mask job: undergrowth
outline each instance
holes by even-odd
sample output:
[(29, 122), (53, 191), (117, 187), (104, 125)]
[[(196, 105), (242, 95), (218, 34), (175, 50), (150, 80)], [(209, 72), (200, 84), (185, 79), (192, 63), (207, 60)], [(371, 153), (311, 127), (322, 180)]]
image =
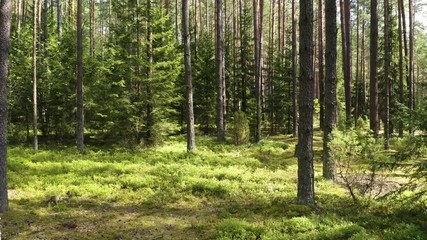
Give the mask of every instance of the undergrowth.
[[(74, 148), (47, 149), (36, 152), (24, 147), (13, 147), (9, 149), (8, 175), (9, 179), (10, 211), (1, 215), (1, 230), (3, 239), (227, 239), (427, 239), (427, 214), (425, 206), (414, 204), (410, 207), (385, 200), (367, 204), (362, 201), (355, 203), (343, 187), (321, 179), (321, 162), (315, 160), (317, 207), (308, 207), (295, 204), (297, 182), (296, 175), (297, 170), (294, 148), (295, 139), (288, 136), (273, 137), (256, 145), (246, 144), (236, 146), (232, 142), (220, 143), (209, 137), (199, 137), (197, 142), (198, 150), (187, 154), (184, 137), (179, 136), (158, 147), (135, 149), (107, 149), (88, 147), (84, 155), (79, 155)], [(53, 204), (47, 202), (51, 196), (66, 196), (68, 191), (74, 194), (69, 199)]]

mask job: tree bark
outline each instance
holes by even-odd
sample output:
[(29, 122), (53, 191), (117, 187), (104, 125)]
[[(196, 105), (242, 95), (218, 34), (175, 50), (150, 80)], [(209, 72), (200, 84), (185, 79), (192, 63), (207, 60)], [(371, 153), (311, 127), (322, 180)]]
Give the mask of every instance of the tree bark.
[[(402, 29), (402, 11), (400, 2), (403, 0), (398, 0), (398, 28), (399, 54), (399, 100), (401, 104), (405, 104), (404, 93), (404, 81), (403, 64), (404, 60), (403, 59), (403, 50)], [(399, 120), (399, 130), (398, 128), (399, 133), (399, 137), (403, 137), (403, 122)]]
[(318, 79), (319, 87), (318, 85), (319, 90), (319, 94), (320, 114), (320, 126), (323, 130), (324, 120), (324, 68), (323, 70), (324, 66), (323, 64), (324, 60), (323, 55), (324, 57), (323, 42), (323, 0), (319, 0), (318, 3), (318, 64), (319, 72)]
[(226, 128), (225, 123), (225, 111), (226, 107), (225, 102), (225, 66), (224, 43), (224, 21), (223, 4), (223, 0), (216, 0), (216, 57), (217, 79), (217, 129), (218, 137), (221, 141), (225, 139)]
[(301, 204), (315, 205), (314, 180), (313, 151), (313, 114), (314, 110), (313, 95), (314, 82), (313, 63), (313, 0), (307, 0), (305, 1), (300, 1), (300, 6), (299, 29), (304, 29), (304, 31), (300, 31), (300, 45), (299, 49), (300, 57), (300, 76), (299, 87), (304, 90), (299, 92), (299, 124), (297, 153), (298, 161), (298, 185), (297, 202)]
[(7, 211), (9, 207), (7, 184), (7, 139), (8, 117), (7, 86), (8, 78), (8, 61), (10, 45), (10, 34), (12, 11), (12, 5), (11, 0), (2, 0), (0, 3), (0, 74), (0, 213)]
[(191, 151), (196, 148), (195, 137), (194, 123), (193, 100), (193, 88), (192, 83), (191, 60), (191, 50), (190, 41), (189, 18), (189, 13), (188, 0), (183, 0), (182, 5), (182, 17), (183, 31), (184, 53), (185, 76), (186, 86), (186, 94), (187, 116), (187, 151)]
[(62, 40), (62, 7), (61, 0), (57, 0), (57, 28), (58, 40), (61, 44)]
[(261, 136), (261, 123), (262, 101), (262, 62), (261, 58), (262, 50), (262, 10), (263, 0), (253, 0), (253, 7), (254, 15), (253, 19), (254, 29), (254, 37), (255, 41), (254, 43), (255, 65), (255, 81), (256, 113), (256, 122), (255, 139), (255, 143), (259, 143)]
[(385, 140), (384, 145), (385, 149), (389, 149), (390, 122), (390, 86), (389, 73), (391, 53), (390, 52), (390, 42), (389, 38), (390, 28), (389, 23), (390, 25), (390, 8), (388, 0), (384, 0), (384, 57), (384, 70), (385, 92), (385, 111), (384, 134), (384, 138)]
[(77, 131), (76, 135), (77, 139), (77, 148), (81, 155), (84, 151), (84, 120), (83, 97), (83, 56), (82, 33), (83, 32), (82, 25), (83, 21), (82, 12), (82, 0), (78, 0), (77, 3), (77, 96), (76, 94), (77, 99), (76, 104), (77, 102)]
[(378, 93), (378, 76), (377, 72), (378, 56), (378, 19), (377, 8), (378, 4), (377, 0), (371, 0), (371, 11), (370, 48), (370, 127), (373, 132), (374, 138), (378, 138), (379, 128), (379, 114)]
[(350, 17), (350, 0), (340, 0), (341, 24), (342, 46), (343, 67), (344, 79), (345, 101), (346, 117), (346, 121), (349, 125), (351, 118), (351, 109), (352, 111), (351, 102), (351, 77), (352, 79), (351, 72), (351, 40)]
[(410, 134), (414, 135), (413, 134), (413, 122), (412, 124), (414, 105), (414, 26), (413, 21), (414, 9), (413, 0), (409, 0), (409, 54), (409, 63), (408, 82), (407, 84), (409, 96), (409, 102), (408, 106), (410, 110), (411, 119), (410, 126)]
[(337, 11), (336, 0), (325, 0), (325, 11), (327, 16), (326, 21), (326, 51), (325, 49), (326, 67), (325, 92), (325, 114), (323, 142), (323, 178), (335, 180), (335, 171), (334, 160), (331, 154), (330, 143), (333, 136), (331, 135), (333, 129), (336, 125), (337, 117), (337, 100), (336, 96), (337, 84), (337, 71), (336, 67), (337, 55), (337, 26), (336, 17)]
[(37, 11), (38, 13), (38, 4), (37, 0), (34, 0), (33, 13), (33, 57), (32, 61), (33, 73), (33, 148), (34, 150), (38, 150), (38, 121), (37, 100), (37, 52), (38, 26), (37, 22), (38, 16)]
[(95, 50), (95, 23), (96, 25), (95, 18), (95, 0), (91, 0), (90, 3), (90, 47), (89, 52), (90, 50), (90, 56), (94, 56)]
[(292, 0), (292, 101), (293, 123), (293, 135), (294, 137), (298, 136), (298, 122), (297, 101), (297, 48), (297, 17), (296, 4), (296, 0)]

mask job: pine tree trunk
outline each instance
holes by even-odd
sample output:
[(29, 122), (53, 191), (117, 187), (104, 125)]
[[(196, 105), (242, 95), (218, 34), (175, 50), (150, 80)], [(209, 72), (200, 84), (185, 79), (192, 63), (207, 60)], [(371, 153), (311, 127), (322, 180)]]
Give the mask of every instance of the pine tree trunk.
[(292, 101), (293, 123), (293, 135), (294, 137), (298, 136), (298, 122), (297, 101), (297, 48), (297, 37), (296, 39), (297, 31), (297, 17), (296, 4), (296, 0), (292, 0)]
[(261, 17), (262, 14), (261, 3), (262, 0), (253, 0), (253, 10), (254, 18), (253, 16), (254, 32), (254, 39), (255, 39), (254, 43), (255, 65), (255, 86), (256, 108), (256, 122), (255, 139), (255, 143), (259, 143), (261, 136), (261, 118), (262, 104), (261, 100), (262, 96), (262, 69), (261, 56), (262, 52), (261, 45), (262, 47), (261, 38), (262, 34), (261, 27), (262, 22)]
[(82, 12), (82, 0), (78, 0), (77, 5), (77, 64), (77, 105), (77, 134), (76, 132), (77, 140), (77, 148), (82, 155), (84, 148), (84, 120), (83, 97), (83, 56), (82, 33), (83, 32), (82, 25), (83, 21)]
[(38, 150), (38, 121), (37, 100), (37, 47), (38, 31), (37, 26), (38, 26), (37, 22), (38, 16), (37, 14), (38, 10), (38, 4), (37, 0), (34, 0), (33, 11), (33, 57), (32, 61), (33, 73), (33, 146), (34, 150)]
[[(398, 28), (399, 54), (399, 100), (401, 104), (404, 104), (405, 99), (404, 98), (404, 82), (403, 63), (403, 50), (402, 29), (402, 11), (400, 2), (403, 0), (398, 0)], [(403, 122), (399, 120), (399, 130), (398, 128), (399, 133), (399, 137), (403, 137)]]
[(304, 29), (304, 31), (300, 31), (300, 45), (299, 49), (300, 57), (300, 76), (299, 87), (304, 90), (299, 92), (299, 124), (297, 153), (298, 161), (298, 185), (297, 202), (301, 204), (315, 205), (314, 180), (313, 151), (313, 114), (314, 110), (313, 95), (314, 80), (313, 65), (313, 8), (313, 0), (307, 0), (305, 1), (300, 1), (300, 6), (299, 29)]
[(355, 88), (355, 107), (354, 122), (354, 126), (357, 127), (357, 123), (360, 113), (360, 103), (359, 105), (360, 97), (360, 66), (359, 62), (360, 58), (360, 53), (359, 48), (360, 44), (360, 4), (357, 0), (356, 13), (356, 63), (356, 74), (355, 81), (356, 79)]
[(319, 94), (320, 112), (320, 126), (323, 130), (324, 120), (324, 69), (323, 61), (324, 63), (323, 55), (324, 57), (323, 42), (323, 0), (319, 0), (318, 3), (318, 63), (319, 73), (318, 77), (319, 81), (318, 80), (319, 86), (318, 85), (319, 90)]
[(22, 21), (23, 9), (23, 2), (25, 1), (21, 0), (18, 0), (17, 18), (17, 27), (18, 39), (20, 38), (21, 28)]
[(0, 3), (0, 74), (0, 213), (7, 211), (9, 207), (7, 184), (7, 140), (8, 118), (7, 86), (8, 78), (8, 61), (10, 45), (10, 34), (12, 11), (12, 5), (11, 0), (2, 0)]
[(91, 0), (90, 9), (90, 56), (94, 56), (95, 50), (94, 51), (95, 47), (95, 23), (96, 25), (95, 18), (95, 0)]
[(389, 0), (384, 0), (384, 56), (385, 60), (384, 65), (384, 69), (385, 91), (385, 113), (384, 132), (384, 136), (385, 140), (384, 145), (385, 149), (389, 149), (390, 122), (390, 86), (389, 73), (391, 53), (390, 52), (390, 44), (389, 35), (390, 31), (389, 27), (390, 21), (389, 15), (390, 13)]
[(191, 60), (191, 50), (190, 41), (189, 18), (189, 13), (188, 0), (182, 0), (182, 17), (183, 31), (184, 53), (185, 72), (186, 90), (186, 94), (187, 116), (187, 151), (191, 151), (196, 148), (195, 137), (194, 123), (193, 100), (193, 88), (192, 83)]
[(221, 141), (225, 139), (225, 81), (225, 67), (224, 44), (224, 23), (223, 4), (223, 0), (216, 0), (216, 6), (215, 4), (216, 12), (216, 57), (217, 79), (217, 129), (218, 137)]
[(337, 100), (336, 96), (337, 84), (337, 70), (336, 66), (337, 58), (337, 25), (336, 16), (337, 12), (336, 4), (336, 0), (325, 0), (325, 13), (327, 17), (326, 20), (326, 51), (325, 49), (326, 67), (325, 92), (325, 114), (323, 142), (323, 177), (326, 179), (335, 179), (335, 173), (334, 160), (331, 154), (330, 143), (332, 136), (332, 131), (336, 125), (337, 117)]
[[(147, 13), (147, 34), (146, 38), (147, 42), (147, 54), (148, 60), (147, 75), (147, 79), (150, 79), (153, 74), (152, 64), (153, 66), (153, 36), (152, 15), (152, 4), (151, 0), (147, 0), (147, 5), (146, 9)], [(150, 85), (146, 87), (148, 101), (146, 105), (146, 141), (147, 145), (151, 145), (155, 144), (153, 133), (153, 128), (155, 123), (153, 109), (153, 90)]]
[(351, 115), (351, 40), (350, 35), (351, 37), (350, 20), (350, 5), (349, 0), (340, 0), (341, 24), (342, 48), (343, 67), (344, 79), (345, 101), (346, 117), (346, 121), (348, 125), (350, 123)]
[(413, 130), (413, 122), (412, 124), (414, 105), (414, 25), (413, 23), (414, 19), (413, 17), (414, 13), (414, 9), (413, 0), (409, 0), (409, 54), (409, 62), (408, 83), (407, 83), (409, 95), (409, 104), (408, 106), (410, 110), (411, 117), (410, 130), (410, 134), (414, 135)]
[(370, 49), (370, 128), (373, 130), (374, 138), (378, 138), (379, 128), (379, 114), (378, 93), (378, 75), (377, 71), (378, 57), (378, 19), (377, 8), (378, 4), (377, 0), (371, 0), (371, 12)]
[(61, 0), (57, 0), (57, 28), (58, 40), (61, 44), (62, 40), (62, 7)]

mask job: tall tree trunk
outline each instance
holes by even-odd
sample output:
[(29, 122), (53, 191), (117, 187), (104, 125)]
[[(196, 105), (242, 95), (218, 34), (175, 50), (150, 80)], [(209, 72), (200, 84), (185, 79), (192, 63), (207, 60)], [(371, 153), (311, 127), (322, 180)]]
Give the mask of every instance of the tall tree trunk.
[(263, 0), (254, 0), (253, 3), (254, 19), (253, 17), (254, 25), (254, 35), (255, 43), (254, 41), (255, 67), (255, 81), (256, 113), (256, 120), (255, 141), (257, 144), (260, 140), (261, 136), (261, 125), (262, 103), (262, 62), (261, 58), (262, 50), (262, 10)]
[(191, 60), (191, 50), (190, 41), (189, 18), (189, 13), (188, 0), (183, 0), (182, 5), (182, 17), (183, 31), (184, 53), (185, 72), (186, 90), (186, 94), (187, 116), (187, 151), (191, 151), (196, 148), (195, 137), (194, 123), (193, 100), (193, 88), (192, 83)]
[(410, 129), (410, 133), (413, 134), (413, 126), (412, 118), (413, 120), (414, 100), (414, 23), (413, 25), (414, 19), (413, 17), (414, 13), (414, 7), (413, 0), (409, 0), (409, 53), (409, 64), (408, 81), (409, 103), (409, 107), (411, 116)]
[(246, 90), (247, 74), (248, 70), (247, 63), (247, 54), (245, 48), (247, 44), (247, 40), (245, 37), (247, 33), (247, 30), (246, 25), (244, 19), (243, 19), (246, 14), (247, 8), (246, 0), (239, 0), (240, 23), (240, 32), (241, 30), (240, 39), (241, 46), (240, 48), (240, 52), (241, 72), (242, 70), (241, 79), (241, 99), (242, 103), (241, 106), (241, 110), (246, 113), (247, 107), (247, 99)]
[(20, 38), (21, 28), (22, 20), (23, 10), (23, 6), (22, 6), (24, 1), (22, 0), (18, 0), (17, 18), (17, 29), (18, 39)]
[(37, 0), (34, 0), (33, 11), (33, 57), (32, 61), (33, 73), (33, 136), (33, 146), (34, 150), (38, 150), (38, 121), (37, 100), (37, 52), (38, 26), (37, 22), (38, 16), (37, 11), (38, 13), (38, 4)]
[(341, 22), (342, 47), (343, 65), (344, 81), (345, 97), (346, 121), (348, 125), (350, 123), (351, 115), (351, 40), (350, 17), (350, 0), (340, 0)]
[(337, 71), (336, 67), (337, 55), (337, 26), (336, 15), (337, 13), (336, 0), (325, 0), (325, 13), (328, 17), (326, 19), (326, 49), (325, 53), (326, 63), (325, 96), (325, 116), (323, 138), (323, 177), (327, 179), (335, 179), (335, 171), (334, 160), (331, 154), (330, 143), (332, 136), (332, 129), (336, 126), (337, 116), (337, 100), (336, 96), (337, 82)]
[(378, 75), (377, 71), (378, 57), (378, 19), (377, 8), (378, 4), (377, 0), (371, 0), (371, 12), (370, 49), (370, 128), (373, 130), (374, 138), (378, 138), (379, 128), (379, 114), (378, 93)]
[(366, 77), (366, 64), (365, 47), (366, 43), (365, 42), (365, 26), (366, 24), (365, 19), (363, 19), (361, 37), (362, 37), (361, 41), (361, 69), (362, 83), (360, 104), (361, 108), (361, 113), (365, 115), (367, 115), (367, 108), (366, 97), (367, 93), (366, 88), (367, 90)]
[[(402, 29), (402, 11), (400, 3), (403, 0), (398, 0), (398, 28), (399, 54), (399, 100), (401, 104), (404, 104), (405, 99), (404, 98), (404, 82), (403, 63), (404, 62), (403, 55), (403, 50)], [(398, 128), (399, 133), (399, 137), (403, 137), (403, 122), (399, 120), (399, 130)]]
[(390, 50), (390, 42), (389, 38), (390, 28), (390, 11), (389, 0), (384, 0), (384, 56), (385, 60), (384, 65), (384, 69), (385, 91), (385, 113), (384, 132), (384, 136), (385, 140), (384, 145), (385, 149), (389, 148), (390, 123), (390, 87), (389, 72), (391, 56)]
[(48, 36), (48, 4), (49, 0), (44, 0), (43, 6), (43, 10), (42, 14), (43, 18), (43, 36), (42, 41), (44, 44), (47, 40)]
[(238, 110), (239, 110), (238, 86), (238, 62), (237, 64), (238, 59), (239, 37), (239, 31), (238, 27), (239, 25), (238, 19), (237, 8), (236, 0), (233, 0), (233, 110), (234, 112)]
[(76, 132), (77, 140), (77, 148), (82, 155), (84, 148), (84, 120), (83, 97), (83, 56), (82, 33), (83, 32), (82, 25), (83, 21), (82, 12), (82, 0), (78, 0), (77, 5), (77, 64), (77, 105), (77, 134)]
[(96, 25), (95, 18), (95, 5), (96, 1), (95, 0), (91, 0), (90, 3), (90, 56), (94, 56), (95, 50), (95, 23)]
[(61, 44), (62, 40), (62, 8), (61, 1), (63, 0), (57, 0), (57, 28), (58, 40)]
[(223, 11), (224, 7), (223, 4), (223, 0), (216, 0), (216, 6), (215, 4), (216, 12), (216, 57), (217, 79), (217, 126), (218, 138), (221, 140), (225, 140), (225, 134), (226, 130), (225, 121), (225, 86), (225, 66), (224, 43), (224, 15)]
[(7, 211), (9, 207), (7, 184), (7, 139), (8, 117), (7, 89), (8, 75), (8, 60), (10, 45), (10, 34), (12, 11), (12, 5), (11, 0), (2, 0), (0, 3), (0, 74), (0, 213)]
[(318, 77), (319, 81), (318, 80), (319, 86), (319, 92), (320, 114), (320, 125), (323, 130), (324, 118), (324, 69), (323, 63), (324, 59), (323, 58), (324, 54), (323, 45), (323, 0), (319, 0), (318, 3), (318, 63), (319, 73)]
[(298, 136), (298, 122), (297, 101), (297, 48), (297, 17), (296, 4), (296, 0), (292, 0), (292, 101), (293, 123), (293, 135), (294, 137)]
[(299, 49), (300, 57), (300, 76), (299, 87), (304, 90), (299, 92), (299, 124), (297, 153), (298, 161), (298, 185), (297, 202), (301, 204), (315, 205), (314, 178), (313, 153), (313, 114), (314, 110), (313, 95), (314, 80), (313, 65), (313, 0), (308, 0), (304, 1), (300, 1), (299, 29), (304, 29), (304, 31), (300, 31), (300, 45)]
[[(147, 5), (146, 9), (147, 13), (147, 37), (146, 35), (147, 41), (147, 50), (148, 62), (147, 75), (147, 79), (151, 78), (153, 74), (153, 36), (152, 15), (152, 4), (151, 0), (147, 0)], [(151, 86), (146, 86), (147, 92), (148, 101), (146, 105), (146, 124), (147, 128), (146, 133), (146, 141), (148, 145), (152, 145), (155, 143), (153, 137), (153, 129), (155, 122), (154, 123), (153, 100), (153, 91)]]
[(355, 88), (355, 106), (354, 123), (355, 127), (357, 127), (357, 123), (360, 113), (360, 103), (359, 105), (360, 97), (360, 66), (359, 62), (360, 58), (360, 53), (359, 48), (360, 44), (360, 4), (358, 0), (356, 3), (357, 4), (356, 9), (356, 60), (356, 74), (355, 81), (356, 79)]

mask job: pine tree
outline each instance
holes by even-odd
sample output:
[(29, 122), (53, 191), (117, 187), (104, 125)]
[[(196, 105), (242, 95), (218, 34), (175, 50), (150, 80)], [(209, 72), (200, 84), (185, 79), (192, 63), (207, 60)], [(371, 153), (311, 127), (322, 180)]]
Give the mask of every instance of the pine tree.
[(9, 206), (7, 184), (7, 136), (8, 124), (7, 93), (8, 71), (8, 63), (10, 43), (10, 36), (12, 5), (11, 0), (2, 0), (0, 3), (0, 74), (0, 213), (7, 211)]

